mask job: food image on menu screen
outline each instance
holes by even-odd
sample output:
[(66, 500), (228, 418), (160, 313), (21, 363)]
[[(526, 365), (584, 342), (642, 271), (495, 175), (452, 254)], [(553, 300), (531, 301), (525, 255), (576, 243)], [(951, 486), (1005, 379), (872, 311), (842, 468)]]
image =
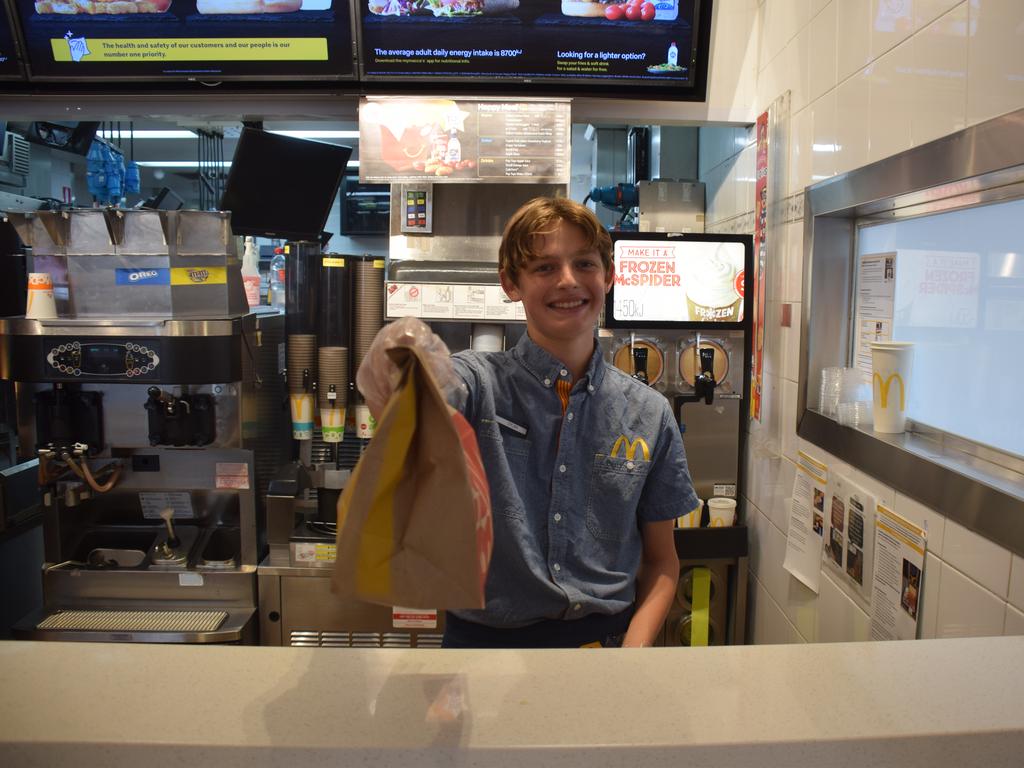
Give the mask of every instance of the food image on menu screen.
[(489, 0), (361, 0), (362, 60), (366, 76), (528, 78), (551, 82), (569, 80), (619, 85), (631, 83), (643, 86), (693, 86), (696, 74), (694, 42), (702, 4), (699, 0)]
[(24, 31), (32, 76), (62, 78), (122, 78), (164, 76), (200, 79), (227, 77), (353, 77), (349, 0), (16, 0)]

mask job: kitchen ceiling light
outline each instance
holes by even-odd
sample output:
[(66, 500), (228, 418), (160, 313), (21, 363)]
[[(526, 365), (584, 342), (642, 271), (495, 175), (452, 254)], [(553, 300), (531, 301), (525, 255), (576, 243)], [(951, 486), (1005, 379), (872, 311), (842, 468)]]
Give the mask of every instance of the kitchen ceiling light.
[(152, 130), (140, 129), (135, 131), (125, 130), (120, 132), (105, 130), (97, 133), (104, 139), (116, 139), (120, 138), (124, 140), (135, 139), (196, 139), (196, 134), (191, 131), (185, 130)]
[(270, 133), (296, 138), (311, 139), (359, 139), (359, 131), (355, 130), (269, 130)]
[[(198, 167), (198, 161), (168, 161), (138, 161), (137, 165), (144, 167), (184, 168), (194, 168)], [(347, 165), (347, 168), (359, 168), (359, 161), (355, 160), (350, 160)], [(221, 161), (222, 167), (230, 167), (231, 161)]]

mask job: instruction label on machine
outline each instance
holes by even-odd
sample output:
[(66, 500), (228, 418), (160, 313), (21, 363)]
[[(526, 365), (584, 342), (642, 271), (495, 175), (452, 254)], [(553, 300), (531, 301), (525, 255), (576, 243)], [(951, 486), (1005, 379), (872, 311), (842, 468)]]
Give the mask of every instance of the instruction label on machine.
[(435, 629), (437, 625), (437, 611), (432, 609), (420, 609), (395, 606), (392, 610), (392, 620), (394, 628), (429, 629)]
[(389, 319), (410, 316), (426, 319), (488, 321), (502, 322), (526, 320), (522, 303), (510, 301), (499, 285), (431, 284), (388, 283), (386, 287), (387, 302), (386, 314)]
[(223, 462), (217, 462), (215, 484), (217, 489), (230, 489), (247, 490), (250, 488), (249, 479), (249, 471), (247, 463)]
[(160, 519), (160, 511), (169, 508), (173, 510), (175, 519), (191, 519), (195, 518), (190, 492), (185, 491), (181, 492), (139, 492), (139, 497), (144, 519)]
[(320, 565), (331, 564), (336, 561), (336, 544), (320, 542), (294, 542), (293, 547), (293, 555), (295, 563), (309, 565)]

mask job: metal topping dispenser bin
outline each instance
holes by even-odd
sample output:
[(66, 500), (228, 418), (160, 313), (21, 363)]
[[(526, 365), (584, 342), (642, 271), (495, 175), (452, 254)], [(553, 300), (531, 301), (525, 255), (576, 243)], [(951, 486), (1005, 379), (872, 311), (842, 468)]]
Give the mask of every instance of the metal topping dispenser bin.
[(66, 317), (100, 317), (110, 315), (112, 307), (132, 316), (185, 318), (192, 317), (229, 317), (246, 313), (248, 307), (240, 277), (240, 266), (227, 212), (102, 209), (5, 213), (26, 246), (31, 247), (36, 272), (48, 272), (53, 278), (59, 316)]
[(286, 430), (283, 387), (278, 376), (278, 352), (285, 339), (282, 313), (248, 313), (227, 212), (95, 210), (6, 214), (32, 252), (33, 270), (51, 273), (60, 299), (57, 319), (0, 318), (0, 375), (15, 382), (19, 457), (39, 459), (38, 483), (43, 512), (43, 607), (15, 624), (14, 636), (27, 639), (213, 643), (258, 641), (257, 582), (263, 500), (272, 470), (286, 458), (280, 437)]

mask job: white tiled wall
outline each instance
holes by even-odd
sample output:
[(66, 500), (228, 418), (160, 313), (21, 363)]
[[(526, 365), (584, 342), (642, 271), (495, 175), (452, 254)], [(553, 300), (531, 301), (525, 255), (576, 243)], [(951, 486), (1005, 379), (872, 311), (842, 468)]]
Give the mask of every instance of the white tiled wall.
[[(790, 92), (790, 148), (786, 172), (789, 193), (991, 118), (1024, 107), (1024, 0), (764, 0), (759, 7), (757, 106), (761, 111), (786, 91)], [(1024, 633), (1024, 560), (797, 438), (796, 431), (804, 222), (794, 219), (782, 225), (769, 249), (763, 419), (750, 425), (744, 509), (751, 540), (748, 640), (758, 643), (826, 642), (868, 639), (868, 613), (827, 573), (823, 573), (817, 596), (782, 569), (797, 449), (806, 450), (869, 489), (898, 512), (928, 529), (929, 539), (921, 617), (923, 638)], [(753, 132), (747, 129), (714, 127), (701, 129), (700, 175), (707, 185), (709, 231), (733, 231), (752, 224), (754, 163)], [(792, 325), (782, 327), (783, 310), (788, 303)]]

